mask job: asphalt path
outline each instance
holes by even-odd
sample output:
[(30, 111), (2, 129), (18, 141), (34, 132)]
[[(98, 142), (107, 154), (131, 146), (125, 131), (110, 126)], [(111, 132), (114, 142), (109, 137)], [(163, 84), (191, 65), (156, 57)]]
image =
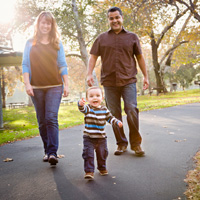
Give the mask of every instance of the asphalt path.
[[(115, 139), (113, 134), (111, 124), (106, 127), (108, 138), (109, 155), (107, 160), (108, 176), (100, 176), (97, 169), (95, 172), (95, 177), (93, 181), (89, 181), (84, 179), (82, 152), (83, 145), (82, 138), (83, 125), (78, 126), (66, 129), (60, 131), (60, 145), (58, 154), (66, 157), (60, 158), (58, 165), (54, 168), (50, 167), (49, 163), (42, 162), (43, 152), (41, 139), (38, 137), (9, 144), (0, 147), (0, 199), (3, 200), (164, 200), (187, 199), (183, 193), (186, 189), (186, 184), (184, 180), (188, 171), (195, 167), (193, 158), (200, 146), (200, 104), (197, 103), (149, 111), (140, 113), (140, 129), (143, 140), (142, 146), (146, 153), (145, 157), (137, 157), (130, 149), (122, 155), (118, 156), (113, 155), (116, 148)], [(124, 126), (128, 137), (128, 129), (125, 116), (124, 118)], [(7, 158), (13, 158), (12, 162), (3, 162)]]

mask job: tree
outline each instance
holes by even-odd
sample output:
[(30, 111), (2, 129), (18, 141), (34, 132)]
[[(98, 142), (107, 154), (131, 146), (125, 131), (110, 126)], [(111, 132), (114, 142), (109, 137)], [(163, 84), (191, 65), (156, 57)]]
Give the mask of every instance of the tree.
[(171, 82), (174, 82), (179, 83), (183, 90), (186, 88), (188, 88), (192, 83), (197, 73), (198, 75), (199, 71), (199, 67), (197, 68), (195, 68), (193, 63), (189, 63), (191, 64), (181, 65), (174, 73), (173, 71), (166, 73), (169, 75), (167, 75), (171, 80)]
[[(43, 10), (49, 10), (53, 13), (56, 18), (58, 24), (62, 34), (62, 39), (68, 47), (68, 52), (70, 52), (65, 55), (70, 58), (71, 56), (76, 57), (82, 60), (84, 64), (86, 71), (88, 64), (89, 55), (87, 49), (90, 44), (99, 33), (102, 29), (102, 28), (105, 23), (106, 22), (102, 23), (107, 15), (103, 15), (104, 11), (97, 9), (97, 13), (93, 13), (92, 10), (95, 6), (98, 7), (98, 1), (84, 0), (71, 0), (71, 2), (68, 0), (66, 1), (64, 0), (56, 4), (54, 1), (47, 5), (45, 0), (40, 1), (36, 0), (35, 2), (22, 0), (19, 0), (18, 9), (18, 15), (16, 24), (21, 28), (19, 29), (25, 29), (32, 24), (36, 16)], [(98, 85), (98, 81), (96, 77), (95, 70), (93, 74), (95, 78), (95, 84)], [(25, 12), (27, 16), (24, 21), (21, 14)]]
[(188, 1), (178, 0), (169, 0), (169, 4), (176, 4), (176, 2), (177, 2), (185, 6), (189, 9), (191, 13), (194, 17), (196, 19), (200, 22), (200, 13), (199, 15), (200, 9), (200, 3), (199, 5), (198, 0), (194, 0), (192, 3), (192, 0), (189, 0), (189, 3)]
[[(41, 10), (51, 10), (56, 17), (58, 23), (62, 33), (62, 39), (68, 47), (68, 52), (65, 56), (71, 56), (82, 60), (86, 69), (88, 61), (88, 49), (91, 45), (91, 43), (98, 34), (108, 29), (105, 9), (111, 6), (118, 6), (122, 8), (124, 16), (124, 27), (138, 34), (141, 39), (142, 44), (150, 44), (152, 57), (152, 62), (156, 80), (157, 87), (161, 87), (165, 86), (163, 78), (166, 64), (176, 66), (177, 55), (180, 57), (179, 61), (183, 60), (186, 57), (178, 55), (179, 52), (186, 54), (188, 51), (183, 52), (185, 48), (181, 48), (181, 46), (188, 47), (191, 45), (191, 41), (198, 41), (198, 34), (195, 35), (195, 26), (188, 26), (191, 20), (191, 15), (189, 18), (190, 9), (187, 7), (181, 6), (174, 3), (169, 4), (169, 0), (151, 0), (147, 1), (141, 0), (125, 0), (127, 1), (116, 0), (110, 1), (106, 0), (102, 1), (93, 0), (63, 0), (56, 4), (56, 1), (47, 1), (51, 4), (45, 4), (46, 0), (37, 0), (33, 2), (31, 1), (19, 0), (21, 3), (21, 13), (26, 13), (26, 19), (20, 18), (21, 22), (19, 28), (27, 27), (27, 26)], [(182, 27), (178, 26), (182, 23)], [(176, 55), (176, 60), (174, 59)]]
[[(152, 55), (152, 59), (156, 81), (157, 87), (159, 88), (166, 87), (163, 78), (162, 63), (169, 54), (171, 52), (172, 52), (182, 44), (189, 42), (184, 40), (178, 42), (178, 40), (173, 41), (172, 37), (176, 34), (172, 29), (180, 18), (184, 16), (189, 9), (181, 10), (175, 6), (167, 6), (166, 1), (132, 1), (128, 0), (129, 4), (132, 10), (132, 17), (137, 29), (139, 28), (139, 34), (143, 37), (148, 36), (150, 40)], [(170, 36), (172, 38), (169, 38), (169, 34)], [(162, 54), (164, 56), (162, 59)], [(143, 26), (140, 25), (143, 24)]]
[[(17, 81), (20, 77), (21, 70), (20, 69), (18, 66), (6, 66), (2, 65), (1, 67), (0, 65), (0, 74), (1, 88), (2, 106), (4, 109), (6, 106), (6, 87), (8, 90), (9, 95), (13, 94), (15, 88), (17, 84)], [(12, 30), (11, 28), (12, 24), (8, 23), (9, 24), (1, 24), (0, 29), (0, 53), (5, 56), (8, 55), (14, 51), (13, 49), (12, 36), (11, 38)]]
[[(78, 54), (71, 54), (71, 55), (79, 57), (82, 59), (87, 70), (89, 57), (87, 50), (87, 45), (85, 41), (85, 37), (86, 38), (89, 36), (86, 34), (87, 30), (87, 27), (83, 24), (87, 22), (84, 20), (88, 18), (86, 16), (84, 17), (86, 11), (88, 8), (86, 7), (91, 5), (90, 1), (88, 2), (84, 2), (87, 3), (83, 6), (84, 1), (81, 1), (81, 4), (79, 4), (80, 8), (79, 10), (77, 6), (76, 0), (72, 0), (70, 7), (71, 5), (72, 7), (72, 18), (75, 25), (76, 31), (76, 32), (72, 29), (73, 32), (68, 32), (67, 30), (67, 36), (69, 36), (72, 40), (72, 38), (76, 38), (79, 44), (80, 51), (80, 55)], [(56, 13), (58, 17), (58, 14), (62, 17), (62, 20), (66, 21), (64, 18), (65, 18), (66, 10), (62, 11), (59, 8), (59, 13), (58, 11), (58, 9)], [(69, 28), (65, 25), (67, 24), (63, 24), (63, 21), (60, 21), (60, 24), (63, 29), (62, 33), (65, 33), (66, 29), (68, 29)], [(95, 85), (98, 85), (98, 81), (96, 77), (95, 71), (94, 70), (93, 74), (95, 82)], [(64, 2), (64, 7), (67, 8), (68, 4), (69, 3)], [(81, 18), (80, 16), (81, 13)]]

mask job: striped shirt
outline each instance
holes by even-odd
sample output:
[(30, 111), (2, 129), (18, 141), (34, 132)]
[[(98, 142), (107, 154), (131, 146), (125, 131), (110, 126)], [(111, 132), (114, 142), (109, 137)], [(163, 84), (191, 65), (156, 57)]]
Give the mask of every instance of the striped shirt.
[(105, 128), (106, 124), (106, 121), (111, 124), (114, 125), (118, 125), (119, 120), (115, 118), (105, 106), (101, 106), (100, 108), (95, 108), (88, 104), (83, 106), (80, 106), (78, 102), (78, 107), (80, 111), (81, 112), (85, 114), (84, 120), (85, 124), (84, 135), (86, 135), (90, 137), (91, 138), (106, 138)]

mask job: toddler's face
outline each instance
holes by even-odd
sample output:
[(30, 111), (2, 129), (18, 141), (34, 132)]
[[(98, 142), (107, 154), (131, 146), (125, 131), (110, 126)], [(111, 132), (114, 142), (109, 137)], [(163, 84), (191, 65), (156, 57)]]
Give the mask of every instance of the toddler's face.
[(87, 102), (88, 100), (89, 104), (96, 108), (100, 106), (103, 99), (102, 93), (100, 89), (96, 88), (97, 89), (92, 89), (88, 91), (87, 98)]

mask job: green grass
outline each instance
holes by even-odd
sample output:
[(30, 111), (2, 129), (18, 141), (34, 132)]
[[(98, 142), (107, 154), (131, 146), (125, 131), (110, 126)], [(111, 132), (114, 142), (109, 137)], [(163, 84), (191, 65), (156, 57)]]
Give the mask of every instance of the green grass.
[(189, 103), (200, 102), (200, 90), (196, 89), (198, 90), (191, 90), (178, 92), (168, 93), (164, 95), (164, 94), (158, 96), (152, 95), (154, 96), (145, 95), (147, 96), (139, 96), (138, 99), (138, 107), (140, 111), (143, 111), (157, 109), (179, 105), (187, 104)]
[[(20, 140), (36, 136), (39, 134), (37, 126), (37, 122), (35, 114), (35, 111), (33, 107), (22, 107), (24, 108), (12, 109), (3, 109), (4, 130), (0, 130), (0, 145), (18, 140)], [(138, 107), (140, 111), (145, 111), (154, 109), (158, 109), (168, 107), (196, 102), (200, 102), (200, 89), (195, 89), (197, 90), (192, 90), (172, 93), (162, 94), (158, 96), (153, 95), (151, 96), (147, 95), (138, 97)], [(62, 129), (70, 127), (77, 125), (82, 124), (84, 118), (83, 114), (79, 112), (76, 103), (73, 105), (61, 105), (59, 112), (59, 128)]]

